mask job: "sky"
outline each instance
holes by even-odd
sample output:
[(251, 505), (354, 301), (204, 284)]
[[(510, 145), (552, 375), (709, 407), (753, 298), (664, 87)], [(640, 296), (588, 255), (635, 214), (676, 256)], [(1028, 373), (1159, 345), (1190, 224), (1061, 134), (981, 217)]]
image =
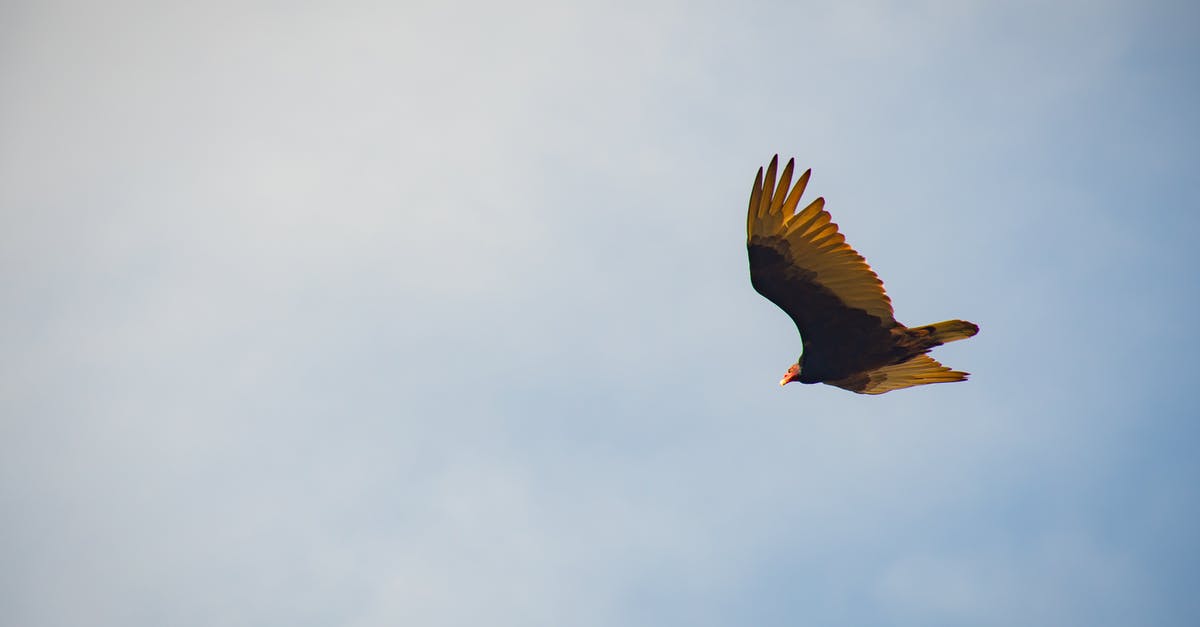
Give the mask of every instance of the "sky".
[[(1009, 626), (1200, 624), (1200, 404), (1195, 399), (1200, 218), (1200, 13), (1193, 2), (508, 2), (15, 2), (0, 7), (0, 624), (25, 626), (782, 625)], [(937, 349), (941, 362), (972, 373), (971, 381), (861, 397), (829, 386), (776, 385), (801, 348), (792, 322), (748, 285), (743, 213), (755, 171), (777, 153), (815, 171), (809, 186), (885, 282), (900, 321), (914, 325), (961, 317), (982, 326), (978, 337)]]

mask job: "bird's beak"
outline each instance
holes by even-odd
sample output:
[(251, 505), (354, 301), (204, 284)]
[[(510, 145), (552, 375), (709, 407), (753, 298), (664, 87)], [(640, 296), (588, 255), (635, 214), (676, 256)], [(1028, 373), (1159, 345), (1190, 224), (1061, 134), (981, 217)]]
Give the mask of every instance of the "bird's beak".
[(799, 376), (799, 372), (794, 370), (790, 370), (785, 375), (780, 381), (779, 384), (781, 387), (793, 381), (798, 380)]

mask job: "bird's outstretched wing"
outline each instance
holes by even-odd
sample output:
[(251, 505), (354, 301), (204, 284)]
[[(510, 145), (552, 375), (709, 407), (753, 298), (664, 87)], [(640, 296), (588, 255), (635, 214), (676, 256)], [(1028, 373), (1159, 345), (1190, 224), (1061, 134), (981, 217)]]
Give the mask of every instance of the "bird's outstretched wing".
[(831, 385), (862, 394), (880, 394), (897, 389), (926, 384), (962, 381), (967, 379), (969, 373), (954, 370), (943, 365), (928, 355), (918, 355), (908, 361), (857, 374), (841, 380), (826, 382)]
[(812, 170), (805, 171), (790, 189), (795, 160), (789, 160), (776, 184), (777, 155), (766, 169), (759, 168), (750, 199), (747, 222), (749, 263), (753, 288), (785, 311), (795, 321), (807, 347), (810, 343), (832, 346), (844, 341), (858, 341), (896, 326), (891, 303), (880, 280), (861, 255), (848, 245), (824, 208), (824, 198), (818, 198), (797, 213), (797, 207)]

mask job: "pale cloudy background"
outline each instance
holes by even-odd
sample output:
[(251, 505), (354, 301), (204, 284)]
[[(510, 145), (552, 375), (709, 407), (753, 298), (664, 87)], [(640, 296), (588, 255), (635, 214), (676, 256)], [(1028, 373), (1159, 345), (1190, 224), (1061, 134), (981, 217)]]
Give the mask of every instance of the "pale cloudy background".
[[(1194, 625), (1200, 623), (1200, 411), (1195, 399), (1200, 218), (1200, 13), (1193, 2), (630, 3), (8, 2), (0, 10), (0, 624), (17, 626), (750, 625)], [(743, 244), (745, 202), (755, 170), (776, 152), (797, 156), (843, 229), (886, 280), (902, 321), (916, 324), (960, 316), (982, 324), (979, 337), (937, 351), (947, 364), (973, 372), (972, 381), (864, 398), (826, 386), (775, 386), (800, 346), (788, 319), (749, 288)]]

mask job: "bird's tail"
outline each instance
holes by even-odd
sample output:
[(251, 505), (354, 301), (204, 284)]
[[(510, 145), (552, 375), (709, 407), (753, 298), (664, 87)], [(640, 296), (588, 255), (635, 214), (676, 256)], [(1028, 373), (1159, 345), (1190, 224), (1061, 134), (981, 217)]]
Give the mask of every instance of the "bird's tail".
[(908, 330), (916, 333), (933, 346), (944, 344), (950, 342), (969, 338), (978, 333), (979, 327), (973, 323), (961, 320), (950, 320), (917, 327), (913, 327)]

